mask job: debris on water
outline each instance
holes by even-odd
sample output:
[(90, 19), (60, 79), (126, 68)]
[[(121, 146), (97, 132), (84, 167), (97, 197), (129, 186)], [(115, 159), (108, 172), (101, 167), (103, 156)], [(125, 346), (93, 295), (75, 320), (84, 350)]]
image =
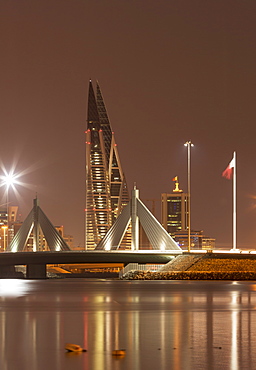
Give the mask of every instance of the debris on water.
[(87, 352), (87, 350), (82, 348), (80, 345), (70, 343), (66, 343), (65, 348), (68, 352)]
[(117, 357), (121, 357), (125, 356), (126, 352), (126, 350), (124, 349), (120, 349), (118, 350), (114, 350), (112, 351), (112, 355)]

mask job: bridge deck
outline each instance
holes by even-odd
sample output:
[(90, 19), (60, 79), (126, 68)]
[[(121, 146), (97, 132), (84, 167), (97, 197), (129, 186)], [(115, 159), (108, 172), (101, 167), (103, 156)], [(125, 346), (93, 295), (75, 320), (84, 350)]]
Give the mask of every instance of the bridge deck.
[(49, 252), (19, 252), (11, 253), (5, 252), (0, 254), (0, 265), (15, 265), (48, 264), (82, 263), (122, 263), (126, 264), (131, 263), (166, 263), (170, 261), (174, 255), (180, 254), (181, 252), (172, 251), (168, 252), (151, 251), (153, 252), (143, 251), (134, 252), (128, 251), (89, 251), (75, 252), (71, 251), (53, 252)]

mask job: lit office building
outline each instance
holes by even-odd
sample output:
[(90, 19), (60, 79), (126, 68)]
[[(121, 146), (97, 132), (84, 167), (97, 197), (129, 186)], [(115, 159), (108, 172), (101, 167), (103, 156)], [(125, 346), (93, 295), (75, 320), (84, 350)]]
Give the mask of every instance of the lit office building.
[[(179, 189), (178, 177), (176, 177), (172, 180), (175, 181), (175, 188), (172, 193), (161, 193), (161, 200), (162, 225), (173, 238), (176, 242), (182, 249), (187, 250), (188, 246), (188, 232), (187, 228), (188, 222), (188, 215), (187, 206), (188, 194)], [(196, 250), (200, 249), (211, 250), (215, 248), (215, 239), (204, 235), (202, 230), (197, 231), (192, 229), (190, 234), (191, 240), (191, 248)]]
[[(215, 249), (215, 239), (204, 235), (202, 230), (197, 231), (193, 230), (191, 230), (191, 249), (198, 250), (211, 250)], [(188, 246), (188, 235), (187, 231), (182, 231), (184, 232), (176, 232), (174, 238), (177, 243), (182, 249), (187, 250)]]
[(18, 207), (16, 206), (8, 206), (10, 207), (4, 209), (0, 209), (0, 251), (4, 251), (8, 248), (7, 247), (13, 238), (14, 234), (14, 226), (17, 221), (17, 217)]
[[(85, 219), (85, 248), (88, 250), (93, 250), (104, 236), (124, 207), (128, 203), (129, 198), (126, 181), (122, 169), (118, 152), (113, 133), (107, 113), (99, 85), (97, 83), (97, 91), (95, 96), (92, 83), (90, 80), (89, 87), (87, 128), (86, 133), (86, 196)], [(125, 236), (123, 243), (129, 245), (130, 243), (129, 236)]]
[(179, 189), (179, 184), (177, 180), (175, 183), (175, 188), (172, 193), (161, 193), (161, 205), (162, 221), (162, 225), (167, 231), (171, 236), (175, 236), (175, 233), (187, 230), (187, 222), (188, 218), (187, 205), (188, 194), (184, 193), (183, 191)]

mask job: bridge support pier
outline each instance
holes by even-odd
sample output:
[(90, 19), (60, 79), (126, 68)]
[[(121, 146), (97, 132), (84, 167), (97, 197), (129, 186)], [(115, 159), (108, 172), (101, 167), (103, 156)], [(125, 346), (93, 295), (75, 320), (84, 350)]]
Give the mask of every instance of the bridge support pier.
[(26, 278), (29, 279), (46, 279), (47, 275), (46, 274), (46, 264), (29, 264), (27, 265), (26, 274)]
[(16, 277), (15, 266), (13, 265), (3, 265), (1, 266), (0, 267), (0, 278), (14, 278)]

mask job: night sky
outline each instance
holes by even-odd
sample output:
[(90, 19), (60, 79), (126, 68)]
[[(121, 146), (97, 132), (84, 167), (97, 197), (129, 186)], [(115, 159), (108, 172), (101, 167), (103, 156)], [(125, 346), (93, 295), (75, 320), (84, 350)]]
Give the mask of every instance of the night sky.
[[(20, 179), (30, 187), (17, 186), (18, 196), (10, 190), (11, 204), (18, 205), (23, 221), (31, 209), (36, 193), (41, 207), (55, 225), (64, 225), (65, 233), (74, 235), (76, 245), (84, 246), (85, 160), (85, 137), (89, 78), (99, 81), (119, 150), (122, 164), (130, 191), (136, 181), (142, 199), (156, 199), (158, 217), (160, 213), (160, 197), (162, 192), (171, 192), (173, 188), (172, 177), (179, 176), (180, 186), (185, 192), (187, 187), (187, 150), (183, 144), (190, 139), (195, 146), (191, 153), (191, 227), (215, 238), (218, 246), (232, 247), (232, 181), (224, 179), (221, 174), (233, 157), (233, 151), (237, 152), (237, 247), (254, 248), (256, 239), (256, 173), (255, 169), (256, 149), (255, 139), (256, 101), (256, 0), (67, 0), (0, 0), (0, 117), (1, 121), (0, 142), (0, 160), (8, 171), (16, 163), (16, 172), (24, 172)], [(145, 201), (150, 209), (153, 202)]]

